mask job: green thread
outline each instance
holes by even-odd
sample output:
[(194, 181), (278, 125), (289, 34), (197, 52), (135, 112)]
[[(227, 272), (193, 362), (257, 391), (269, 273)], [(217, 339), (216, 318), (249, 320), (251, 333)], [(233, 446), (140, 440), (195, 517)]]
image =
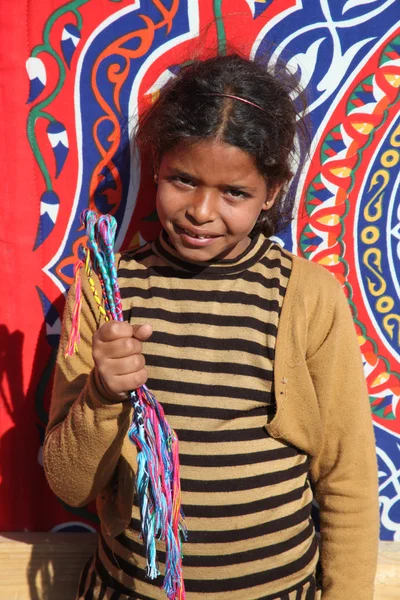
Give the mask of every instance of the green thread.
[(35, 134), (35, 123), (38, 118), (45, 118), (51, 122), (55, 121), (54, 117), (42, 110), (50, 104), (59, 93), (64, 83), (66, 72), (63, 61), (56, 51), (51, 47), (50, 40), (50, 35), (52, 27), (59, 18), (69, 12), (75, 15), (79, 31), (82, 26), (82, 17), (77, 9), (91, 0), (73, 0), (73, 1), (61, 7), (50, 16), (46, 23), (43, 34), (43, 43), (34, 47), (31, 54), (32, 57), (37, 57), (40, 53), (45, 52), (49, 54), (56, 60), (59, 70), (59, 76), (57, 84), (52, 93), (40, 103), (32, 107), (28, 115), (27, 130), (27, 137), (33, 153), (44, 179), (47, 191), (53, 190), (50, 174), (37, 142)]
[(226, 47), (227, 47), (225, 30), (223, 21), (222, 6), (222, 0), (214, 0), (213, 5), (214, 14), (215, 18), (217, 32), (218, 48), (218, 55), (226, 55)]
[(38, 145), (34, 131), (34, 123), (29, 114), (27, 129), (27, 134), (30, 145), (35, 158), (44, 178), (47, 190), (51, 191), (53, 188), (50, 175), (46, 165), (44, 161), (43, 156)]
[(56, 120), (51, 114), (44, 111), (40, 111), (40, 113), (38, 113), (38, 119), (39, 117), (47, 119), (50, 122), (55, 122)]

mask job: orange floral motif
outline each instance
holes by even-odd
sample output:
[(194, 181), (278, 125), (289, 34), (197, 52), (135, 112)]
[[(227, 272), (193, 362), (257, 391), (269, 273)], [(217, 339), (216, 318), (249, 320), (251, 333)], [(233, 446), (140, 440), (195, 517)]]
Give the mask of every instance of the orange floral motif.
[[(115, 184), (114, 188), (107, 189), (105, 193), (110, 207), (109, 214), (115, 214), (118, 209), (122, 195), (122, 186), (117, 166), (114, 161), (114, 157), (117, 153), (121, 138), (121, 129), (119, 120), (113, 109), (103, 96), (97, 84), (97, 75), (102, 62), (110, 56), (122, 57), (126, 63), (122, 68), (120, 64), (115, 63), (108, 67), (107, 73), (110, 82), (114, 84), (113, 100), (116, 108), (121, 114), (120, 97), (121, 90), (128, 76), (130, 68), (130, 61), (143, 56), (149, 51), (153, 43), (155, 31), (166, 26), (166, 34), (170, 32), (174, 18), (179, 6), (179, 0), (174, 0), (169, 8), (165, 6), (161, 0), (152, 0), (154, 5), (159, 11), (162, 18), (157, 24), (149, 16), (141, 14), (140, 16), (144, 23), (143, 28), (122, 36), (112, 43), (100, 53), (93, 66), (91, 82), (94, 95), (98, 104), (106, 114), (97, 119), (93, 127), (93, 137), (101, 158), (95, 167), (92, 174), (89, 191), (90, 197), (89, 206), (90, 210), (97, 210), (94, 199), (96, 190), (104, 181), (105, 177), (103, 173), (105, 168), (110, 172)], [(103, 145), (98, 134), (99, 126), (108, 121), (112, 126), (112, 131), (108, 138), (111, 145), (106, 149)], [(134, 50), (124, 47), (128, 42), (135, 39), (139, 41), (138, 47)]]
[[(367, 162), (372, 138), (394, 112), (400, 84), (400, 69), (393, 61), (398, 58), (398, 52), (387, 52), (387, 45), (382, 53), (379, 66), (370, 78), (365, 78), (361, 84), (364, 90), (371, 92), (375, 90), (375, 97), (368, 105), (368, 110), (361, 110), (363, 103), (349, 93), (347, 101), (347, 106), (340, 129), (336, 127), (327, 133), (331, 138), (343, 141), (343, 148), (338, 157), (330, 148), (322, 150), (325, 138), (320, 141), (320, 163), (315, 165), (319, 172), (310, 173), (304, 201), (307, 213), (299, 231), (300, 248), (308, 258), (327, 267), (343, 286), (352, 308), (355, 324), (364, 361), (372, 407), (379, 407), (388, 393), (393, 395), (393, 403), (385, 407), (382, 418), (396, 419), (396, 399), (400, 394), (400, 374), (392, 372), (387, 359), (379, 354), (378, 346), (369, 337), (354, 305), (350, 268), (346, 258), (345, 227), (345, 218), (352, 218), (351, 213), (352, 207), (356, 205), (359, 191), (357, 184), (357, 172), (363, 160)], [(326, 181), (333, 195), (326, 207), (318, 199), (318, 191), (325, 186)], [(322, 243), (313, 246), (315, 236), (322, 238)], [(312, 241), (307, 245), (307, 238)]]
[(83, 235), (74, 242), (72, 246), (72, 253), (64, 258), (56, 267), (56, 272), (61, 281), (65, 282), (69, 287), (74, 281), (74, 276), (67, 276), (63, 271), (66, 267), (70, 265), (73, 267), (77, 263), (79, 259), (78, 253), (81, 245), (86, 245), (87, 238), (86, 235)]

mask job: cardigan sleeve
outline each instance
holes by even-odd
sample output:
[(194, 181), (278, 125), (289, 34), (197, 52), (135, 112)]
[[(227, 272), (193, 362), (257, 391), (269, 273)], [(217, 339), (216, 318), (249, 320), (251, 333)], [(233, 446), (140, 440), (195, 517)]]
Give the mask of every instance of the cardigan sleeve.
[(322, 342), (314, 344), (312, 355), (307, 358), (307, 365), (319, 403), (322, 423), (322, 442), (319, 453), (311, 459), (311, 478), (320, 511), (321, 533), (321, 561), (323, 581), (323, 600), (372, 600), (377, 561), (379, 534), (378, 479), (375, 443), (367, 390), (358, 342), (348, 302), (339, 285), (334, 281), (333, 292), (336, 298)]
[[(70, 288), (65, 306), (62, 330), (50, 410), (49, 422), (47, 427), (43, 451), (44, 467), (49, 484), (55, 494), (68, 504), (74, 506), (85, 505), (100, 493), (111, 479), (121, 453), (123, 441), (129, 427), (131, 408), (129, 401), (120, 402), (110, 397), (102, 385), (95, 368), (92, 356), (92, 336), (100, 324), (100, 314), (87, 278), (82, 276), (82, 305), (80, 323), (81, 338), (77, 353), (70, 357), (64, 356), (70, 330), (75, 299), (75, 285)], [(101, 298), (99, 282), (95, 281), (96, 287)]]

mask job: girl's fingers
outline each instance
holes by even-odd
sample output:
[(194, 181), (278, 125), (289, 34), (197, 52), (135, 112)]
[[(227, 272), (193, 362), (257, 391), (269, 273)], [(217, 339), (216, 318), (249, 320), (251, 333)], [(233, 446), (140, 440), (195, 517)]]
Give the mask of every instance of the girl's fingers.
[(105, 342), (113, 341), (125, 337), (129, 338), (133, 336), (133, 326), (126, 322), (113, 321), (109, 321), (105, 323), (95, 332), (94, 337), (100, 341)]
[(103, 379), (135, 373), (142, 370), (145, 366), (145, 357), (141, 354), (136, 354), (125, 358), (117, 359), (107, 359), (98, 369)]
[(101, 359), (115, 359), (128, 357), (142, 352), (142, 343), (138, 340), (132, 337), (124, 337), (110, 341), (104, 342), (100, 340), (94, 340), (93, 347), (93, 355), (95, 362)]
[(149, 324), (144, 324), (142, 325), (134, 325), (133, 328), (133, 335), (136, 339), (141, 341), (145, 341), (152, 335), (153, 329), (151, 325)]
[(112, 384), (112, 388), (109, 387), (107, 381), (102, 378), (107, 387), (112, 390), (114, 394), (121, 395), (125, 395), (129, 393), (129, 392), (138, 388), (145, 384), (147, 380), (147, 372), (145, 368), (135, 373), (127, 374), (114, 377)]
[(122, 338), (128, 338), (133, 337), (141, 341), (147, 340), (152, 335), (152, 326), (149, 324), (137, 324), (132, 326), (129, 322), (110, 321), (105, 323), (96, 331), (94, 335), (99, 341), (106, 342), (110, 342)]
[(148, 339), (152, 333), (152, 325), (146, 324), (133, 326), (125, 322), (108, 322), (101, 326), (93, 336), (92, 353), (96, 369), (106, 390), (120, 398), (125, 398), (128, 392), (141, 386), (147, 381), (147, 372), (145, 368), (145, 360), (142, 354), (142, 342)]

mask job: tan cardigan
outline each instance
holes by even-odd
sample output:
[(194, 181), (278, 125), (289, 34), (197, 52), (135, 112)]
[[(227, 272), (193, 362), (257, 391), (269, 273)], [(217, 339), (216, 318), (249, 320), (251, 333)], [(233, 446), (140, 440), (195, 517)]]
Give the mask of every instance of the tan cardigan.
[[(283, 439), (309, 454), (311, 483), (320, 508), (321, 528), (321, 560), (323, 575), (323, 600), (372, 600), (376, 567), (379, 527), (377, 465), (371, 415), (357, 338), (347, 301), (338, 283), (325, 269), (293, 255), (293, 267), (280, 318), (276, 348), (274, 380), (277, 405), (276, 415), (266, 428), (271, 436)], [(91, 350), (91, 337), (101, 323), (99, 311), (89, 286), (83, 276), (83, 308), (81, 318), (81, 341), (78, 354), (65, 360), (64, 355), (74, 301), (74, 290), (69, 294), (64, 316), (64, 323), (49, 420), (44, 447), (44, 464), (48, 480), (54, 492), (67, 503), (73, 506), (84, 505), (96, 498), (99, 517), (110, 535), (116, 536), (126, 528), (131, 516), (134, 488), (134, 467), (136, 463), (136, 449), (126, 436), (131, 418), (130, 402), (115, 402), (102, 387), (93, 365)]]

